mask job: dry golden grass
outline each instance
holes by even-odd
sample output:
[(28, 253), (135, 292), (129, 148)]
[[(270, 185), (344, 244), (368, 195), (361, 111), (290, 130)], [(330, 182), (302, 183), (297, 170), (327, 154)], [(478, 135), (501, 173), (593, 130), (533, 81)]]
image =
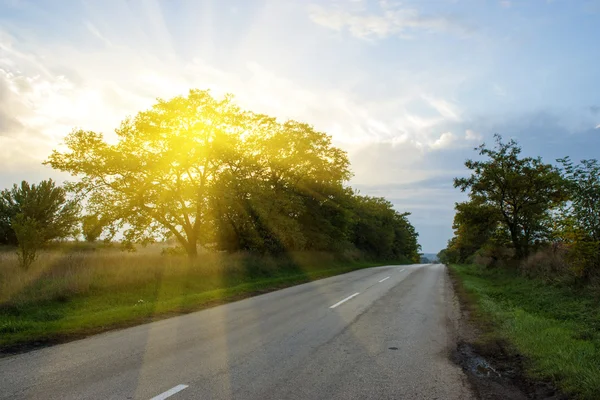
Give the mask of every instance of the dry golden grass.
[(181, 313), (275, 289), (383, 263), (368, 261), (326, 253), (297, 252), (274, 256), (262, 256), (244, 253), (229, 254), (221, 253), (203, 253), (191, 264), (185, 255), (161, 254), (160, 246), (145, 248), (133, 253), (123, 252), (116, 248), (63, 245), (41, 252), (34, 264), (27, 270), (20, 268), (14, 250), (0, 251), (0, 351), (20, 344), (62, 341), (120, 326), (126, 326), (177, 313)]
[(215, 253), (205, 253), (200, 255), (192, 266), (184, 255), (161, 255), (161, 248), (151, 247), (134, 252), (124, 252), (116, 248), (101, 249), (84, 251), (70, 248), (42, 251), (34, 264), (28, 270), (20, 269), (15, 251), (0, 251), (0, 304), (12, 304), (37, 303), (46, 301), (65, 300), (74, 296), (139, 288), (155, 282), (179, 282), (195, 280), (194, 286), (203, 286), (208, 289), (225, 284), (282, 273), (309, 271), (315, 267), (322, 267), (324, 262), (334, 262), (334, 256), (326, 253), (293, 253), (283, 257), (263, 257), (240, 253), (233, 254)]

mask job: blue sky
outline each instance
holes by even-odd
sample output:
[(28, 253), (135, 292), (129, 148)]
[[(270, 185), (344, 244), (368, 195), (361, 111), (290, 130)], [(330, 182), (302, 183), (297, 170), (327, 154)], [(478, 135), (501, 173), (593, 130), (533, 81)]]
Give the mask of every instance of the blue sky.
[(150, 106), (156, 97), (169, 97), (186, 92), (190, 88), (210, 88), (217, 96), (231, 91), (243, 107), (281, 117), (303, 120), (332, 135), (336, 144), (349, 152), (355, 176), (350, 183), (363, 193), (387, 197), (401, 211), (410, 211), (425, 252), (438, 252), (450, 237), (454, 203), (465, 197), (452, 187), (452, 177), (465, 174), (464, 159), (474, 155), (473, 147), (497, 134), (518, 139), (527, 155), (540, 155), (549, 162), (568, 154), (574, 159), (599, 158), (600, 140), (600, 1), (554, 0), (509, 1), (459, 0), (407, 1), (378, 0), (284, 1), (241, 0), (237, 1), (51, 1), (0, 0), (0, 188), (24, 179), (35, 181), (49, 177), (63, 180), (68, 178), (40, 164), (74, 126), (110, 134), (122, 119)]

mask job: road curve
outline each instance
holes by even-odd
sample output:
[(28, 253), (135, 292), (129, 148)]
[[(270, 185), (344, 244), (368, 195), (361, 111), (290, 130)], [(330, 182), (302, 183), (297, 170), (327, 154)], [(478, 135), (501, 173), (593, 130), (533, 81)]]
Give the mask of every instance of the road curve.
[(157, 400), (210, 399), (466, 399), (474, 397), (462, 371), (448, 360), (448, 353), (453, 347), (451, 317), (457, 314), (444, 265), (413, 265), (409, 266), (388, 266), (360, 270), (297, 286), (194, 313), (104, 334), (61, 345), (0, 359), (0, 399), (153, 399)]

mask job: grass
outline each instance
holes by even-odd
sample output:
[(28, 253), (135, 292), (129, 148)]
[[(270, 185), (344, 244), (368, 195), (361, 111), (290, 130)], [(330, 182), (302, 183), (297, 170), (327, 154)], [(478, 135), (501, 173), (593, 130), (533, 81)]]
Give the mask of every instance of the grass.
[(19, 268), (14, 251), (0, 251), (0, 353), (29, 348), (33, 345), (56, 343), (119, 327), (129, 326), (192, 311), (293, 285), (355, 270), (385, 264), (326, 253), (291, 253), (276, 257), (259, 256), (247, 254), (224, 254), (218, 253), (202, 254), (193, 266), (184, 255), (161, 255), (160, 249), (152, 248), (133, 253), (124, 253), (117, 249), (92, 247), (88, 248), (56, 248), (43, 253), (27, 272)]
[(501, 340), (509, 343), (514, 350), (525, 357), (526, 374), (533, 379), (552, 381), (564, 392), (582, 399), (598, 399), (600, 395), (600, 309), (598, 300), (594, 293), (584, 287), (577, 288), (547, 284), (520, 276), (516, 271), (486, 269), (472, 265), (451, 265), (451, 271), (459, 280), (473, 313), (473, 318), (484, 330), (484, 340)]

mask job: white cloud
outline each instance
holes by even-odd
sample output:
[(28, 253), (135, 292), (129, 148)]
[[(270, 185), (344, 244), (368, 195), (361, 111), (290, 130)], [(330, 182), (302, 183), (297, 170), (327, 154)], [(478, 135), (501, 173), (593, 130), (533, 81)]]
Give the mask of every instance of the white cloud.
[[(307, 65), (312, 67), (319, 38), (331, 36), (309, 24), (300, 46), (280, 45), (266, 26), (272, 21), (283, 21), (272, 8), (284, 3), (272, 2), (241, 41), (238, 50), (210, 52), (218, 41), (203, 30), (193, 31), (185, 37), (194, 38), (193, 52), (182, 54), (175, 51), (159, 15), (138, 12), (135, 4), (115, 2), (118, 12), (108, 15), (92, 2), (87, 5), (94, 10), (78, 21), (81, 35), (76, 41), (48, 41), (33, 29), (16, 39), (0, 30), (0, 171), (0, 189), (21, 179), (36, 180), (51, 177), (61, 180), (68, 178), (40, 164), (74, 127), (104, 132), (109, 137), (122, 119), (152, 105), (157, 97), (169, 98), (187, 92), (190, 88), (211, 89), (216, 96), (232, 91), (240, 107), (284, 118), (293, 118), (313, 124), (316, 128), (332, 135), (335, 144), (348, 151), (355, 176), (351, 184), (415, 184), (438, 176), (450, 160), (443, 159), (444, 166), (431, 166), (430, 152), (452, 151), (470, 140), (468, 135), (452, 134), (466, 130), (464, 110), (451, 94), (466, 71), (452, 72), (447, 66), (415, 72), (410, 70), (400, 71), (381, 82), (358, 62), (354, 69), (338, 69), (335, 76), (319, 74), (323, 79), (306, 78)], [(416, 30), (427, 31), (454, 30), (435, 18), (425, 17), (413, 10), (393, 9), (388, 5), (381, 5), (381, 13), (360, 15), (364, 2), (353, 2), (352, 19), (342, 12), (337, 20), (320, 22), (336, 30), (351, 30), (352, 34), (361, 37), (378, 37), (409, 34)], [(344, 59), (338, 50), (321, 47), (319, 51), (329, 51), (336, 62)], [(407, 192), (402, 192), (408, 197), (398, 196), (402, 210), (410, 200)], [(227, 59), (222, 63), (212, 55), (227, 53)], [(411, 203), (420, 203), (423, 199), (413, 199)], [(293, 48), (293, 58), (286, 48)]]
[(596, 125), (595, 129), (600, 129), (600, 124), (599, 124), (597, 125)]
[(442, 133), (440, 137), (431, 144), (431, 148), (436, 150), (448, 148), (454, 145), (457, 139), (457, 137), (451, 132), (444, 132), (446, 133)]
[(464, 137), (460, 137), (456, 135), (449, 131), (443, 133), (436, 139), (430, 142), (429, 147), (434, 150), (438, 150), (464, 147), (469, 145), (468, 141), (469, 142), (477, 141), (481, 141), (484, 136), (478, 133), (471, 129), (466, 129)]
[[(285, 118), (293, 118), (314, 124), (316, 128), (332, 135), (335, 143), (349, 151), (356, 182), (412, 182), (432, 177), (425, 167), (417, 172), (414, 167), (431, 150), (442, 150), (459, 144), (462, 139), (447, 131), (439, 137), (440, 126), (449, 121), (460, 122), (461, 111), (457, 105), (439, 97), (422, 95), (417, 91), (394, 97), (373, 100), (339, 89), (324, 89), (301, 84), (278, 74), (256, 62), (249, 62), (238, 72), (229, 72), (215, 67), (198, 58), (186, 63), (167, 65), (154, 61), (142, 65), (136, 55), (125, 55), (117, 48), (106, 48), (102, 53), (107, 59), (118, 55), (132, 68), (117, 73), (108, 69), (99, 69), (94, 66), (98, 55), (71, 57), (69, 51), (57, 54), (57, 59), (76, 60), (77, 76), (31, 74), (27, 75), (4, 72), (5, 79), (11, 88), (11, 103), (19, 109), (13, 114), (23, 121), (23, 129), (13, 132), (12, 137), (1, 150), (0, 169), (9, 163), (14, 166), (26, 164), (45, 174), (54, 173), (40, 164), (72, 128), (77, 127), (110, 133), (124, 117), (149, 107), (157, 96), (166, 98), (184, 93), (191, 87), (210, 88), (217, 97), (227, 92), (235, 93), (237, 102), (244, 108)], [(410, 104), (415, 101), (422, 101), (437, 112), (437, 116), (424, 116), (408, 111)], [(377, 156), (388, 147), (392, 152), (389, 157)], [(12, 148), (10, 156), (6, 148)]]
[(336, 31), (348, 30), (353, 36), (365, 39), (374, 37), (383, 38), (393, 35), (407, 38), (410, 31), (439, 32), (448, 32), (461, 35), (469, 34), (471, 29), (464, 24), (452, 18), (446, 16), (422, 15), (418, 10), (410, 8), (398, 8), (382, 0), (379, 4), (380, 8), (379, 13), (370, 13), (363, 7), (357, 8), (325, 7), (315, 4), (309, 5), (309, 16), (314, 23)]
[(512, 6), (512, 2), (509, 0), (502, 0), (498, 3), (503, 7), (506, 8), (510, 8)]

